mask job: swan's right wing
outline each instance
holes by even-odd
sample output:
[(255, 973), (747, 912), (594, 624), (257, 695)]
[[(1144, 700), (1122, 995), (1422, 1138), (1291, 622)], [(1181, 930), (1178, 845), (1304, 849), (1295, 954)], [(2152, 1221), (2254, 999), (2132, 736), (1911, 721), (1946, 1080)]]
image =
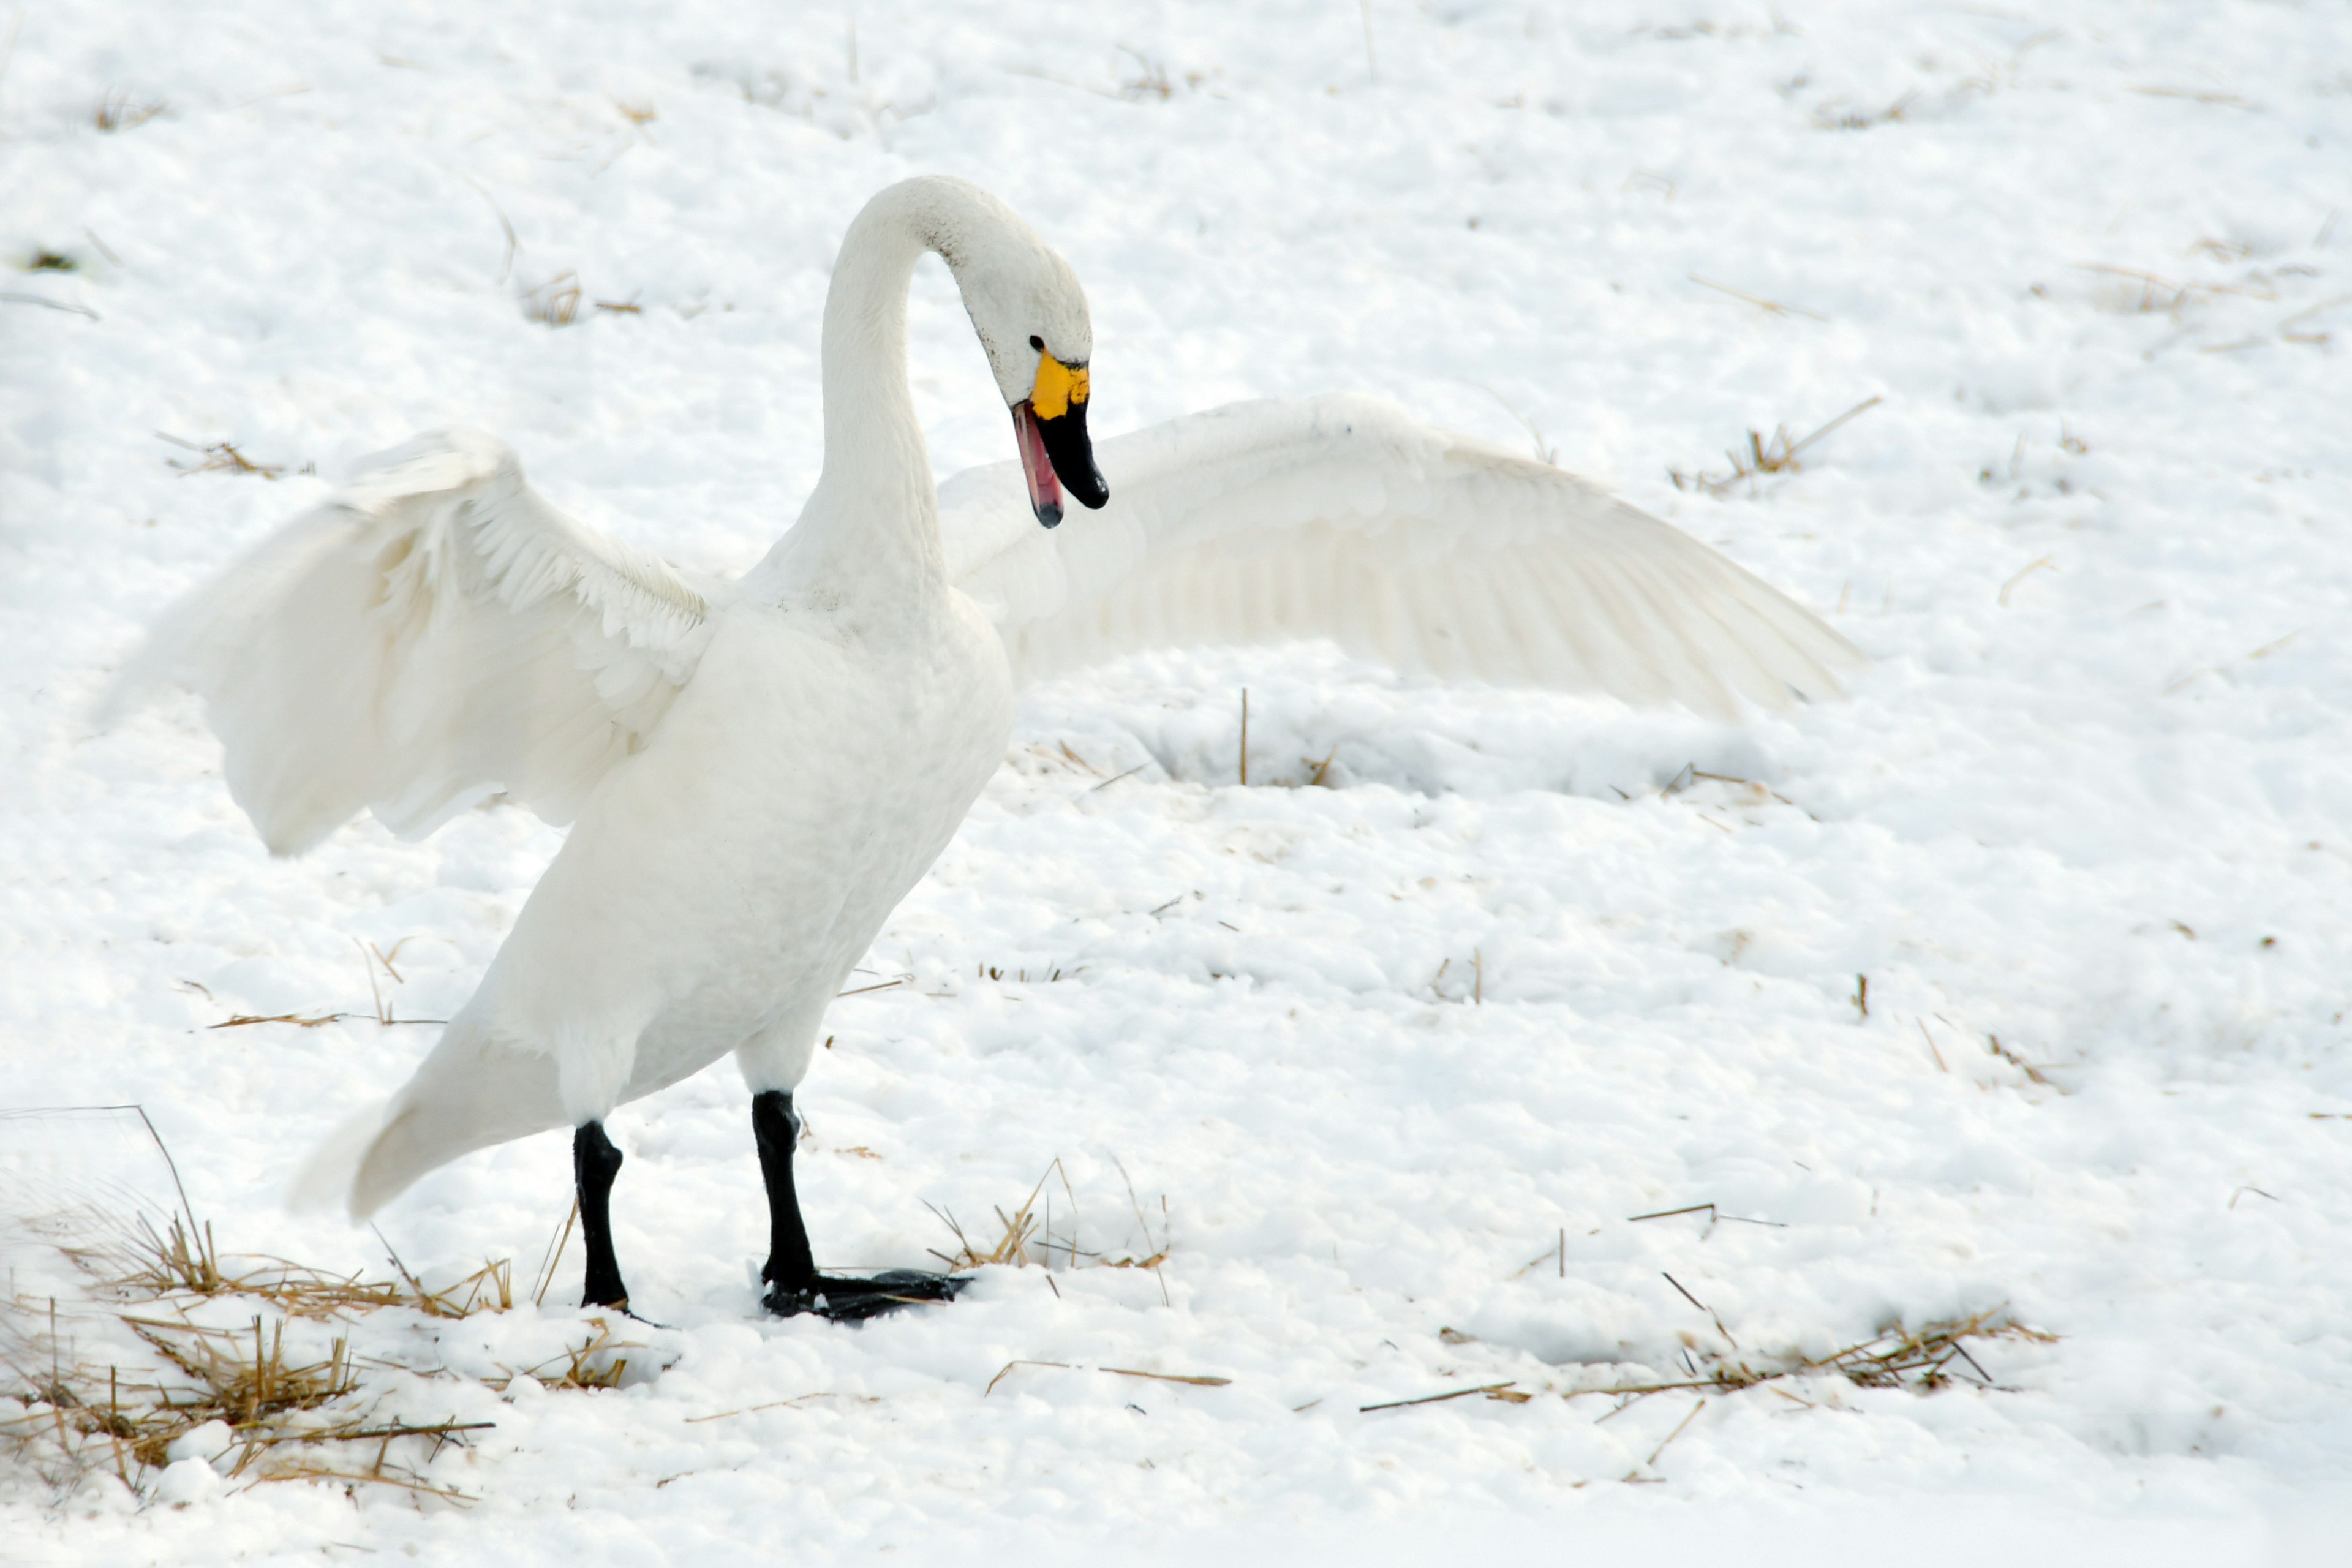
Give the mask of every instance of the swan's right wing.
[(940, 489), (950, 575), (995, 618), (1018, 672), (1031, 678), (1149, 647), (1330, 637), (1351, 653), (1438, 674), (1580, 689), (1730, 716), (1747, 700), (1770, 710), (1842, 694), (1837, 672), (1863, 662), (1853, 647), (1811, 614), (1705, 544), (1561, 470), (1431, 426), (1375, 398), (1342, 395), (1236, 404), (1101, 442), (1096, 451), (1112, 497), (1101, 511), (1072, 510), (1052, 533), (1034, 526), (1014, 463), (967, 470)]
[(363, 808), (405, 837), (424, 834), (465, 807), (502, 791), (553, 823), (567, 822), (610, 765), (641, 745), (691, 674), (709, 637), (710, 595), (718, 590), (563, 515), (530, 488), (510, 448), (479, 431), (435, 431), (370, 461), (347, 488), (287, 525), (172, 609), (109, 694), (101, 721), (160, 683), (185, 682), (205, 697), (232, 795), (274, 853), (300, 854)]

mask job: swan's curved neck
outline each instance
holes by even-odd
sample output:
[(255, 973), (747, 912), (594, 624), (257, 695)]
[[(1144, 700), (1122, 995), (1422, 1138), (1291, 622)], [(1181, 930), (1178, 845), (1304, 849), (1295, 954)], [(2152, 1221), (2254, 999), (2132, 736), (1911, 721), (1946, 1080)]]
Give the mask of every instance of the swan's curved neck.
[(926, 600), (946, 583), (934, 479), (908, 384), (907, 307), (913, 267), (928, 250), (956, 259), (955, 236), (978, 214), (955, 211), (957, 192), (951, 184), (926, 180), (901, 184), (875, 197), (852, 223), (836, 258), (822, 322), (822, 378), (824, 450), (823, 472), (800, 521), (784, 541), (792, 577), (836, 595), (910, 605)]

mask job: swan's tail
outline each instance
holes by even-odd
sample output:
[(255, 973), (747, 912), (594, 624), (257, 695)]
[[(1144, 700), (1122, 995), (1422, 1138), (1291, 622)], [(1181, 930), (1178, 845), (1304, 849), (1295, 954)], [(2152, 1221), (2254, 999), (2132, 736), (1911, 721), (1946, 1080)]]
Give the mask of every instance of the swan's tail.
[(341, 1209), (362, 1221), (427, 1173), (464, 1153), (565, 1124), (552, 1057), (507, 1045), (461, 1012), (408, 1083), (388, 1100), (341, 1123), (300, 1168), (289, 1191), (289, 1206), (304, 1213)]
[(287, 1193), (288, 1207), (298, 1213), (313, 1214), (349, 1209), (354, 1219), (366, 1217), (352, 1201), (356, 1177), (387, 1121), (393, 1102), (388, 1100), (370, 1107), (342, 1122), (308, 1158), (295, 1174)]

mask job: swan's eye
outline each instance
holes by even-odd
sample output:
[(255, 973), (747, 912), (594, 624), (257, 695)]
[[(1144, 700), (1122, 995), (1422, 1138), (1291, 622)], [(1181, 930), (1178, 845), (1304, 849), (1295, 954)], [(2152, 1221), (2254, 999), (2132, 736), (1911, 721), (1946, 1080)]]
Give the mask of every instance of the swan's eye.
[(1045, 345), (1040, 336), (1033, 334), (1028, 341), (1033, 350), (1043, 353), (1045, 349)]

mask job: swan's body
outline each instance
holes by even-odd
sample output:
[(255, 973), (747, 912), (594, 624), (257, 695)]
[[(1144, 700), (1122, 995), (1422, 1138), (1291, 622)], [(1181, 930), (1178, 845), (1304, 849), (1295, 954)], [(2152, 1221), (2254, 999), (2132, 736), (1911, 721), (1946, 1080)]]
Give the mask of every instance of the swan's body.
[(1012, 684), (994, 628), (951, 589), (887, 640), (841, 631), (828, 617), (740, 604), (723, 616), (697, 672), (644, 751), (617, 763), (593, 794), (480, 984), (371, 1139), (338, 1144), (362, 1155), (345, 1187), (338, 1169), (323, 1184), (364, 1214), (439, 1163), (470, 1150), (551, 1128), (602, 1120), (614, 1106), (668, 1086), (734, 1050), (753, 1091), (789, 1090), (803, 1078), (824, 1009), (898, 903), (942, 850), (1004, 752), (1012, 729)]
[[(625, 1300), (603, 1216), (618, 1159), (600, 1125), (613, 1109), (735, 1052), (751, 1089), (776, 1229), (769, 1272), (785, 1310), (861, 1284), (815, 1276), (790, 1182), (791, 1103), (831, 997), (962, 819), (1010, 740), (1015, 669), (1031, 675), (1152, 643), (1322, 636), (1411, 668), (1591, 689), (1723, 712), (1832, 694), (1853, 649), (1810, 615), (1704, 546), (1551, 468), (1427, 427), (1366, 398), (1238, 405), (1105, 443), (1110, 505), (1088, 458), (1084, 420), (1090, 332), (1075, 278), (1002, 204), (959, 182), (922, 178), (877, 195), (845, 238), (824, 323), (825, 468), (800, 520), (759, 567), (734, 584), (694, 580), (562, 517), (530, 490), (510, 451), (474, 432), (437, 433), (390, 454), (175, 611), (119, 689), (179, 676), (207, 695), (232, 790), (275, 851), (299, 854), (362, 807), (413, 835), (499, 791), (573, 828), (475, 993), (406, 1086), (330, 1142), (305, 1177), (311, 1193), (365, 1215), (436, 1165), (469, 1150), (570, 1122), (591, 1238), (589, 1300)], [(1014, 417), (1024, 461), (960, 475), (941, 509), (905, 383), (905, 295), (914, 262), (928, 248), (947, 255)], [(1057, 531), (1062, 484), (1095, 508)]]

